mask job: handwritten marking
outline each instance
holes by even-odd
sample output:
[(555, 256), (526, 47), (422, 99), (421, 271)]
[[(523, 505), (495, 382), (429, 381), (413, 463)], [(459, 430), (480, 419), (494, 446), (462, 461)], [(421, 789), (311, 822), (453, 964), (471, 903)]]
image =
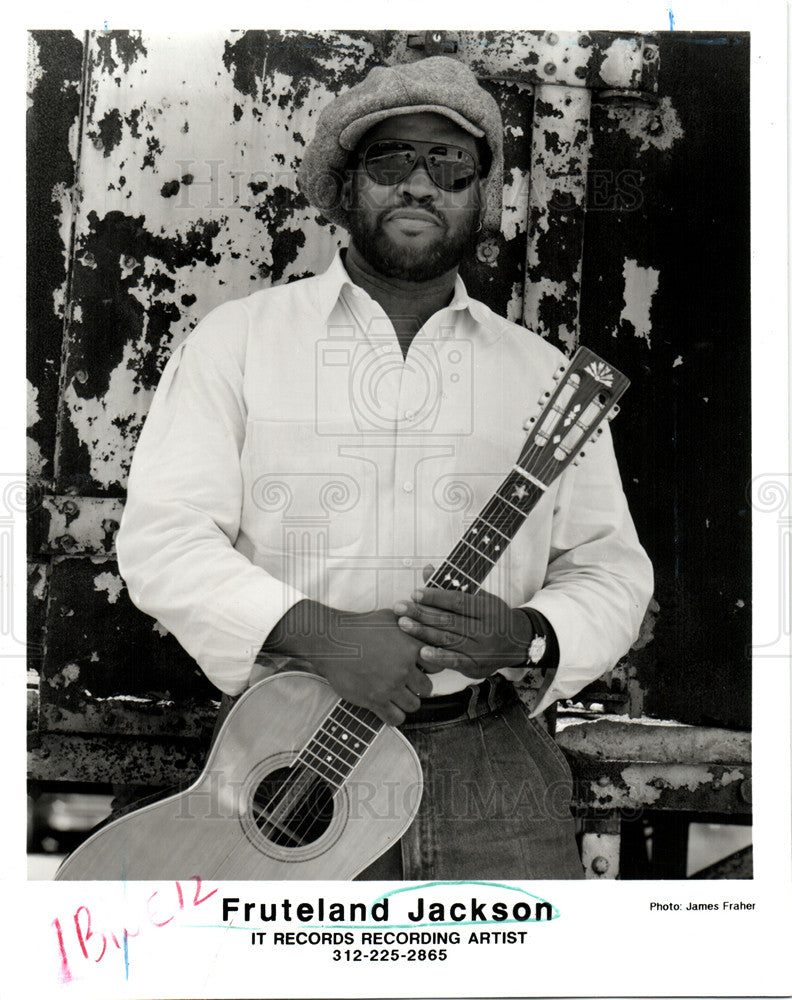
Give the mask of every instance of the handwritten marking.
[[(58, 979), (63, 983), (72, 982), (77, 978), (74, 967), (75, 958), (90, 963), (89, 968), (96, 967), (113, 950), (108, 948), (110, 941), (119, 952), (123, 952), (125, 975), (129, 980), (129, 939), (140, 934), (144, 925), (140, 925), (133, 931), (125, 926), (120, 934), (109, 928), (101, 929), (96, 926), (91, 911), (87, 905), (81, 904), (75, 911), (71, 919), (77, 946), (77, 951), (70, 943), (59, 917), (55, 917), (50, 923), (55, 929), (60, 965)], [(160, 913), (152, 902), (162, 891), (157, 889), (145, 900), (144, 905), (149, 926), (159, 928), (169, 925), (175, 918), (176, 912), (194, 908), (204, 903), (217, 893), (217, 887), (204, 893), (202, 879), (197, 875), (189, 877), (196, 883), (192, 899), (186, 902), (181, 883), (176, 880), (173, 884), (176, 894), (175, 911), (168, 917), (166, 908)]]

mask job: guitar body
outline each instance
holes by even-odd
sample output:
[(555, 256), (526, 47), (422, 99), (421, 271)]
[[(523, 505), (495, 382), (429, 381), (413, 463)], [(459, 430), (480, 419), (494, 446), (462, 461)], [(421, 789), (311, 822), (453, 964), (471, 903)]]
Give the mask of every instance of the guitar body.
[(383, 727), (339, 790), (312, 773), (312, 796), (285, 832), (272, 833), (260, 821), (262, 803), (277, 793), (284, 775), (339, 699), (327, 682), (312, 674), (285, 671), (257, 683), (236, 702), (223, 725), (201, 776), (189, 789), (125, 815), (101, 828), (64, 861), (56, 876), (57, 880), (181, 880), (197, 875), (203, 879), (272, 880), (351, 879), (399, 840), (417, 813), (423, 786), (421, 767), (413, 749), (401, 733), (391, 727)]

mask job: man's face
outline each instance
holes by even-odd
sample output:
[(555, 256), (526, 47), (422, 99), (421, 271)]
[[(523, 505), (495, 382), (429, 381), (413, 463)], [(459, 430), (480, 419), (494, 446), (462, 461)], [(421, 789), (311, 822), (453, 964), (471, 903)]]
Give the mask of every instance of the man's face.
[[(368, 176), (361, 165), (350, 173), (344, 194), (350, 234), (358, 251), (382, 275), (415, 281), (424, 281), (437, 277), (459, 264), (472, 241), (480, 220), (481, 188), (478, 176), (469, 186), (457, 191), (447, 191), (437, 186), (427, 172), (425, 162), (421, 160), (407, 177), (395, 185), (378, 184)], [(391, 117), (380, 122), (366, 133), (355, 151), (360, 155), (373, 142), (380, 139), (417, 140), (456, 146), (468, 151), (478, 160), (476, 139), (443, 115), (423, 112)]]

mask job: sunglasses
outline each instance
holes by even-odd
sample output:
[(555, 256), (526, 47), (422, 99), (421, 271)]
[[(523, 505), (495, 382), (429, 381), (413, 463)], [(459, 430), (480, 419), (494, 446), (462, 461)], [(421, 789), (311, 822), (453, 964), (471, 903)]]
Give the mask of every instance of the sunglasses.
[(394, 186), (404, 181), (422, 160), (425, 165), (428, 175), (438, 188), (448, 191), (458, 191), (467, 188), (479, 174), (480, 168), (477, 158), (466, 150), (457, 146), (429, 141), (384, 139), (373, 142), (364, 151), (360, 161), (369, 178), (379, 185)]

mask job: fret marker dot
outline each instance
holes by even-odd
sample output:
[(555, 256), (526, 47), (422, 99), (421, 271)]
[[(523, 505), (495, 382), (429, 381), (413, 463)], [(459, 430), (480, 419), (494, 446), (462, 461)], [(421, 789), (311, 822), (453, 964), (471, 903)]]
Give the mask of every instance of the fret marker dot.
[(331, 762), (332, 760), (332, 759), (331, 755), (326, 755), (326, 761)]
[(341, 736), (342, 740), (346, 740), (348, 739), (348, 735), (345, 733)]

